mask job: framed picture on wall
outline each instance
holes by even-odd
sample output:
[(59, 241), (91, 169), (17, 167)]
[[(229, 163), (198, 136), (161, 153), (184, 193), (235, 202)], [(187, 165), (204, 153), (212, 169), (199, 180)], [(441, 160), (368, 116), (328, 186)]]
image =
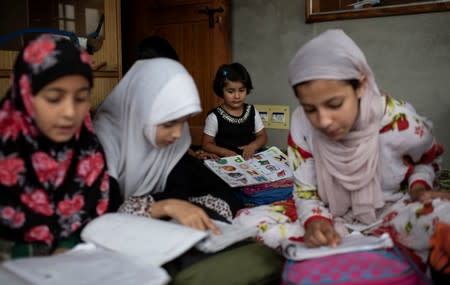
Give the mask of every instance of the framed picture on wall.
[(450, 11), (450, 0), (418, 0), (414, 1), (408, 0), (305, 0), (305, 17), (306, 23), (325, 21), (375, 17), (409, 14), (445, 11)]

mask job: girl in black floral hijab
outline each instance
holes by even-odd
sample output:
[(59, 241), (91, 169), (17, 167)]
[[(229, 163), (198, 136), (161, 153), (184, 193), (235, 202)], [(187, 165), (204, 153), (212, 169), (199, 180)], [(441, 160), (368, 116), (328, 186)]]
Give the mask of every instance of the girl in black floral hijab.
[(0, 248), (3, 258), (24, 256), (52, 254), (56, 249), (73, 246), (76, 242), (80, 229), (91, 219), (117, 207), (119, 200), (115, 181), (110, 179), (107, 171), (103, 150), (94, 133), (89, 114), (90, 96), (93, 80), (89, 55), (65, 38), (49, 35), (42, 35), (27, 45), (18, 55), (11, 80), (10, 88), (0, 104)]

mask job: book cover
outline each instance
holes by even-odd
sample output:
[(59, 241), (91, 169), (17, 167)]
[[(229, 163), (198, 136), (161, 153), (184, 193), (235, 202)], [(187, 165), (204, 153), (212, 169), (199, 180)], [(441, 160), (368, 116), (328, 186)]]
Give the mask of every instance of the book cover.
[(210, 159), (204, 161), (206, 166), (223, 180), (231, 187), (239, 187), (267, 183), (277, 181), (284, 179), (292, 178), (292, 172), (289, 167), (287, 160), (287, 156), (280, 150), (277, 147), (273, 146), (266, 150), (255, 154), (251, 159), (246, 160), (240, 155), (225, 157), (215, 160)]

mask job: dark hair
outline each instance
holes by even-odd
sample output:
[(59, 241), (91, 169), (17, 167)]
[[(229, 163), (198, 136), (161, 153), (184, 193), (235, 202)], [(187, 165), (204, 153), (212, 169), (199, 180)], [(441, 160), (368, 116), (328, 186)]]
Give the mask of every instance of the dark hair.
[(43, 34), (38, 36), (23, 47), (16, 59), (13, 70), (15, 85), (19, 90), (14, 90), (17, 95), (21, 93), (21, 84), (18, 82), (23, 79), (23, 76), (27, 77), (30, 82), (32, 90), (32, 94), (36, 95), (44, 86), (57, 79), (67, 75), (80, 75), (86, 78), (89, 82), (91, 88), (93, 85), (93, 74), (91, 66), (91, 58), (87, 51), (77, 46), (71, 41), (58, 35), (50, 34)]
[(361, 87), (361, 81), (358, 79), (350, 79), (346, 80), (343, 80), (348, 84), (352, 86), (352, 87), (355, 91), (359, 88)]
[(247, 90), (248, 95), (253, 88), (253, 87), (250, 75), (246, 69), (242, 64), (235, 62), (237, 63), (225, 64), (221, 65), (218, 70), (215, 77), (213, 84), (213, 89), (216, 95), (223, 98), (223, 89), (226, 84), (226, 80), (233, 81), (238, 81), (243, 83)]
[(162, 57), (169, 58), (174, 60), (179, 61), (179, 58), (175, 50), (169, 42), (165, 39), (156, 35), (152, 35), (143, 39), (139, 44), (137, 50), (137, 59), (149, 59), (158, 57)]

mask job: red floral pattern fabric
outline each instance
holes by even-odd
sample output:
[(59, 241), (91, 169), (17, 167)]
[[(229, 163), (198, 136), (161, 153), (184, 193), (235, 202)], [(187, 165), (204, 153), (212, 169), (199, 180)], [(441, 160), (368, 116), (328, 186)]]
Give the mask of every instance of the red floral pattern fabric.
[(67, 69), (73, 68), (74, 72), (85, 76), (92, 83), (91, 62), (90, 57), (85, 51), (81, 51), (65, 39), (44, 35), (33, 41), (19, 54), (10, 83), (10, 89), (0, 103), (0, 238), (19, 242), (42, 243), (52, 247), (57, 246), (57, 242), (72, 235), (90, 220), (106, 212), (110, 203), (110, 178), (107, 172), (103, 150), (95, 134), (88, 114), (76, 136), (66, 143), (55, 144), (40, 133), (34, 119), (32, 97), (36, 95), (32, 90), (37, 90), (58, 77), (68, 74)]

